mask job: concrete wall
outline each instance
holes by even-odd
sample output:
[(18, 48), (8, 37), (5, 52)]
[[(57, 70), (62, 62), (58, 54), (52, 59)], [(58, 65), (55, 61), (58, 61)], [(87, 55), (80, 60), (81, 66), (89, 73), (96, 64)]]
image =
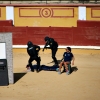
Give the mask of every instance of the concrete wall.
[(10, 84), (14, 83), (13, 70), (13, 60), (12, 47), (12, 33), (8, 32), (0, 32), (0, 42), (5, 42), (6, 44), (6, 54), (8, 67), (8, 72), (9, 82)]
[[(26, 26), (35, 27), (33, 26), (38, 27), (50, 27), (48, 26), (57, 27), (77, 27), (77, 20), (82, 19), (80, 20), (95, 21), (100, 21), (100, 5), (98, 6), (94, 5), (96, 6), (88, 6), (82, 5), (82, 6), (80, 5), (76, 6), (72, 5), (73, 6), (69, 5), (71, 6), (65, 5), (58, 5), (60, 6), (54, 5), (56, 6), (50, 5), (45, 6), (47, 5), (42, 6), (44, 5), (40, 5), (34, 6), (36, 5), (29, 6), (31, 5), (23, 6), (23, 5), (19, 7), (18, 5), (16, 6), (12, 5), (14, 6), (8, 6), (4, 5), (3, 7), (0, 7), (0, 20), (8, 20), (12, 19), (13, 21), (14, 26)], [(85, 10), (80, 9), (83, 7), (84, 9)], [(83, 18), (80, 18), (81, 17)]]
[(86, 18), (87, 20), (91, 20), (92, 22), (92, 20), (96, 21), (100, 21), (100, 7), (87, 7), (86, 14)]
[(0, 7), (0, 20), (6, 20), (6, 7)]
[(14, 17), (15, 15), (14, 19), (15, 17), (14, 21), (15, 19), (14, 24), (16, 26), (29, 26), (33, 27), (31, 26), (42, 27), (46, 27), (50, 26), (57, 27), (68, 27), (77, 26), (78, 14), (78, 7), (14, 7)]

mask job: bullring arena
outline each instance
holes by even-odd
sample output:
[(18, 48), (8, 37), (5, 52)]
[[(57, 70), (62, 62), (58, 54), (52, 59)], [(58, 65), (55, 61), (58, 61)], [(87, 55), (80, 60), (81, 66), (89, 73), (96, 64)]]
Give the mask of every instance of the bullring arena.
[[(26, 4), (24, 0), (23, 4), (21, 1), (12, 3), (14, 2), (8, 3), (10, 2), (3, 3), (3, 1), (0, 5), (0, 42), (6, 42), (7, 55), (10, 57), (7, 56), (8, 68), (8, 78), (9, 84), (5, 86), (0, 86), (0, 100), (66, 100), (100, 100), (100, 95), (99, 97), (100, 91), (100, 53), (100, 14), (99, 16), (100, 9), (99, 0), (95, 5), (95, 0), (94, 3), (78, 3), (59, 2), (61, 3), (53, 2), (43, 2), (39, 3), (35, 2), (29, 3)], [(36, 72), (27, 72), (26, 66), (29, 58), (28, 53), (27, 55), (26, 45), (29, 40), (35, 44), (40, 45), (41, 49), (39, 55), (41, 58), (41, 65), (53, 66), (53, 65), (51, 56), (51, 51), (47, 49), (43, 53), (42, 51), (44, 44), (44, 36), (49, 36), (53, 38), (57, 41), (59, 45), (58, 50), (56, 56), (58, 61), (61, 60), (62, 56), (65, 51), (65, 48), (68, 46), (72, 47), (72, 52), (75, 57), (75, 64), (71, 66), (73, 70), (70, 75), (66, 75), (66, 73), (62, 73), (60, 76), (56, 71), (45, 71), (43, 70), (38, 73)], [(10, 16), (7, 11), (11, 11)], [(35, 60), (32, 65), (36, 64)], [(82, 13), (86, 15), (81, 16)]]

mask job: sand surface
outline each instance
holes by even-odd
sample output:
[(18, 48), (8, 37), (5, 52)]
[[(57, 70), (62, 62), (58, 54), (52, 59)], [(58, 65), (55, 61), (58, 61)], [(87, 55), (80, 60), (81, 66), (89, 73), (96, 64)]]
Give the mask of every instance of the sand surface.
[[(77, 70), (72, 72), (70, 75), (66, 75), (66, 73), (62, 73), (60, 76), (57, 72), (53, 71), (42, 71), (38, 73), (34, 72), (26, 72), (26, 68), (25, 67), (29, 58), (28, 53), (27, 55), (26, 50), (13, 50), (13, 61), (14, 71), (15, 83), (7, 86), (0, 86), (0, 100), (100, 100), (100, 51), (98, 50), (72, 50), (73, 54), (74, 52), (75, 60), (75, 65), (71, 67), (78, 69)], [(45, 50), (43, 54), (42, 50), (41, 50), (39, 55), (40, 55), (42, 60), (41, 63), (52, 67), (53, 63), (47, 64), (52, 61), (51, 54), (50, 50)], [(62, 55), (65, 50), (64, 49), (62, 50), (58, 50), (58, 51), (56, 56), (59, 61), (62, 57)], [(37, 63), (34, 60), (33, 64)]]

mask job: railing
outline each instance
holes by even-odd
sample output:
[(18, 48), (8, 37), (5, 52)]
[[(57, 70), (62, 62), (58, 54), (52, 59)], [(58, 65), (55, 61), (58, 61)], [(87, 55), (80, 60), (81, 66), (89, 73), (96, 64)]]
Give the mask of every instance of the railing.
[(84, 4), (91, 3), (96, 4), (100, 3), (100, 0), (28, 0), (30, 1), (26, 0), (28, 1), (0, 1), (0, 4), (24, 4), (28, 3), (28, 4), (41, 3), (39, 4), (43, 3), (47, 3), (45, 4), (52, 3), (72, 3), (70, 4), (75, 3), (79, 3), (80, 5), (80, 3)]

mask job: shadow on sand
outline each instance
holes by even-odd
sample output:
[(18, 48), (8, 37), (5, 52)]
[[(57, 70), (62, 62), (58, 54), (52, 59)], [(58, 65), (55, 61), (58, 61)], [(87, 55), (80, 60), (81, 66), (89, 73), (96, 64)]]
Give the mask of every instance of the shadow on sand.
[(72, 68), (72, 72), (76, 72), (78, 70), (77, 66), (72, 66), (74, 67), (70, 67)]
[(15, 83), (23, 77), (26, 73), (14, 73), (14, 83)]
[[(52, 61), (46, 64), (50, 64), (53, 63), (54, 65), (54, 61)], [(58, 64), (60, 64), (61, 60), (57, 60)]]
[[(72, 66), (74, 67), (70, 67), (70, 74), (77, 71), (78, 70), (77, 66)], [(64, 73), (66, 72), (64, 67), (64, 70), (61, 72)]]

